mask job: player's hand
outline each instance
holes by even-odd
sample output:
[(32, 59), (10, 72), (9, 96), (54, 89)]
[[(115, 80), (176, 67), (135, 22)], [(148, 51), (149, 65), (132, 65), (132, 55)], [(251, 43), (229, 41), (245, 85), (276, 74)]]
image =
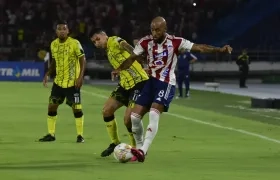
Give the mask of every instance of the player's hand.
[(222, 52), (226, 53), (231, 54), (232, 50), (233, 50), (232, 47), (228, 46), (230, 45), (226, 45), (221, 48), (221, 52)]
[(45, 87), (49, 87), (47, 85), (48, 81), (48, 77), (49, 76), (45, 75), (43, 81), (44, 88)]
[(118, 71), (120, 70), (113, 70), (111, 73), (111, 80), (113, 81), (118, 77), (120, 72)]
[(76, 79), (75, 83), (75, 87), (78, 89), (80, 89), (82, 87), (83, 83), (83, 77), (78, 77), (80, 78)]

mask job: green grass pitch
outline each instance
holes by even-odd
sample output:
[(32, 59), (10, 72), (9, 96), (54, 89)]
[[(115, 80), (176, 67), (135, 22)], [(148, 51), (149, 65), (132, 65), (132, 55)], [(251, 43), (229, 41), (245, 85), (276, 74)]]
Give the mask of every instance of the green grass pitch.
[[(82, 96), (83, 106), (85, 117), (84, 144), (75, 143), (76, 138), (75, 121), (70, 109), (65, 105), (60, 106), (58, 114), (59, 118), (57, 122), (56, 132), (57, 142), (45, 143), (34, 142), (47, 133), (46, 119), (48, 98), (51, 88), (43, 88), (40, 83), (1, 82), (0, 105), (1, 112), (0, 129), (0, 180), (58, 180), (62, 179), (73, 180), (121, 180), (125, 179), (142, 180), (179, 180), (183, 179), (194, 180), (280, 180), (280, 111), (249, 109), (250, 98), (211, 92), (191, 91), (191, 99), (174, 100), (168, 113), (162, 115), (158, 134), (149, 151), (149, 155), (144, 163), (130, 163), (122, 164), (115, 161), (112, 156), (105, 158), (100, 157), (101, 152), (110, 142), (103, 121), (101, 111), (106, 98), (114, 88), (113, 86), (84, 86)], [(116, 113), (120, 131), (120, 135), (123, 142), (129, 142), (123, 122), (124, 107)], [(143, 121), (146, 127), (148, 120), (146, 116)]]

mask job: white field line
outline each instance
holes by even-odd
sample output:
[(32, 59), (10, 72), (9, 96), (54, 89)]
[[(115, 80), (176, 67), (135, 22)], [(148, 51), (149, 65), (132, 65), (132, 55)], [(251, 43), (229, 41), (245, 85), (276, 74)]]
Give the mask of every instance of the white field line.
[[(280, 140), (275, 139), (259, 134), (247, 131), (242, 129), (238, 129), (230, 127), (224, 126), (217, 124), (204, 121), (196, 119), (183, 116), (178, 114), (171, 113), (167, 112), (169, 113), (164, 113), (170, 116), (172, 116), (181, 119), (193, 122), (200, 124), (202, 124), (218, 128), (232, 131), (251, 136), (260, 138), (261, 139), (272, 142), (279, 144), (280, 144)], [(82, 92), (89, 95), (101, 98), (108, 98), (108, 96), (104, 96), (104, 95), (91, 92), (83, 90), (80, 91)]]
[(280, 120), (280, 118), (278, 117), (268, 115), (262, 114), (261, 113), (277, 112), (278, 112), (278, 110), (272, 109), (257, 109), (247, 108), (243, 106), (237, 105), (239, 106), (233, 105), (225, 105), (225, 107), (230, 108), (242, 110), (250, 112), (255, 115), (268, 118), (273, 119)]

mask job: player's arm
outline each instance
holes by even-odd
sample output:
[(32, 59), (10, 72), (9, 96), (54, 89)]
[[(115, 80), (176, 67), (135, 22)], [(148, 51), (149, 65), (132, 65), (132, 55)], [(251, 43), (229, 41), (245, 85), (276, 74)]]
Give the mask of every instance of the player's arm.
[(145, 51), (144, 50), (144, 49), (140, 43), (138, 43), (135, 47), (133, 51), (130, 55), (119, 67), (116, 71), (126, 70), (127, 69), (133, 64), (135, 60), (143, 58), (141, 56), (143, 55)]
[(56, 71), (56, 63), (55, 58), (53, 54), (53, 49), (51, 44), (51, 53), (52, 55), (50, 59), (51, 62), (49, 67), (44, 77), (43, 81), (43, 85), (46, 87), (47, 87), (48, 77), (49, 76), (54, 75)]
[(226, 53), (231, 54), (232, 50), (232, 48), (228, 45), (226, 45), (222, 47), (215, 47), (210, 45), (202, 44), (193, 44), (193, 45), (190, 51), (194, 52), (207, 53), (217, 53), (215, 52), (222, 53)]
[(76, 52), (76, 54), (79, 59), (80, 71), (79, 78), (83, 78), (85, 70), (86, 63), (86, 59), (85, 56), (84, 51), (79, 41), (77, 41)]
[(131, 54), (132, 54), (134, 49), (130, 44), (125, 41), (126, 40), (121, 39), (120, 41), (119, 39), (119, 43), (121, 48), (122, 49), (130, 53)]
[(75, 87), (77, 88), (81, 88), (83, 83), (83, 79), (85, 70), (86, 61), (84, 51), (79, 41), (78, 40), (76, 41), (75, 52), (77, 57), (78, 57), (80, 68), (80, 73), (78, 77), (75, 82)]
[[(131, 55), (133, 52), (134, 48), (128, 43), (124, 40), (122, 39), (120, 39), (119, 42), (121, 49), (122, 49), (130, 53)], [(144, 66), (145, 56), (139, 56), (136, 60), (143, 66)]]
[(51, 51), (50, 66), (49, 66), (47, 71), (45, 75), (45, 76), (49, 76), (54, 75), (54, 74), (56, 70), (56, 63), (53, 51), (52, 45), (51, 43), (50, 53)]
[(50, 76), (54, 74), (56, 70), (56, 63), (54, 58), (51, 58), (50, 66), (49, 67), (45, 75), (46, 76)]
[(135, 60), (139, 59), (140, 56), (137, 55), (133, 53), (131, 53), (129, 57), (120, 65), (118, 69), (115, 70), (120, 71), (124, 70), (129, 69), (132, 64), (133, 64)]
[(182, 39), (182, 41), (179, 47), (180, 52), (189, 51), (193, 52), (206, 53), (214, 53), (218, 52), (219, 53), (223, 53), (223, 52), (231, 54), (232, 49), (229, 45), (225, 45), (225, 46), (221, 48), (222, 47), (215, 47), (210, 45), (202, 44), (196, 44), (192, 43), (189, 41), (185, 39)]
[(80, 70), (80, 74), (79, 77), (83, 77), (84, 75), (86, 63), (86, 59), (84, 54), (83, 56), (79, 57)]

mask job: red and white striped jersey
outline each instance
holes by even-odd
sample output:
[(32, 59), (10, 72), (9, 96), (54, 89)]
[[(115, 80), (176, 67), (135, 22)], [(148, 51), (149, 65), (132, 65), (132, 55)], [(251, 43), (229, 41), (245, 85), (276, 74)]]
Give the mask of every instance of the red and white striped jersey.
[(148, 61), (148, 65), (151, 71), (151, 76), (161, 81), (168, 83), (172, 85), (176, 85), (175, 66), (176, 68), (177, 60), (177, 55), (181, 52), (186, 50), (190, 51), (193, 45), (193, 43), (183, 38), (179, 37), (172, 36), (168, 34), (167, 33), (165, 40), (160, 44), (159, 44), (154, 41), (152, 36), (147, 36), (141, 39), (136, 46), (133, 52), (137, 55), (140, 55), (146, 52)]

